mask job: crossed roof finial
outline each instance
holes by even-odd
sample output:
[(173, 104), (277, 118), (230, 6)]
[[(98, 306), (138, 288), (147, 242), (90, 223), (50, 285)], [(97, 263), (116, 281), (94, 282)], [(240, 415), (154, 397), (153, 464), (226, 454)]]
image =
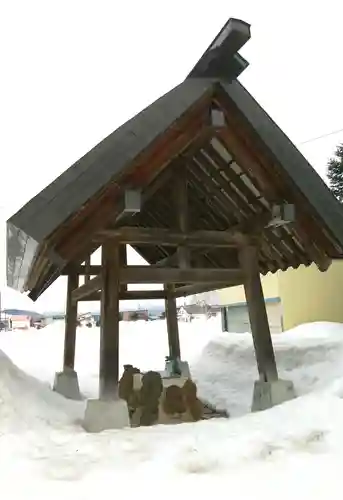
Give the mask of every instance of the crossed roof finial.
[(250, 25), (247, 23), (238, 19), (230, 18), (202, 56), (190, 73), (187, 78), (213, 78), (227, 80), (231, 80), (237, 78), (246, 68), (249, 64), (238, 52), (242, 47), (250, 38)]

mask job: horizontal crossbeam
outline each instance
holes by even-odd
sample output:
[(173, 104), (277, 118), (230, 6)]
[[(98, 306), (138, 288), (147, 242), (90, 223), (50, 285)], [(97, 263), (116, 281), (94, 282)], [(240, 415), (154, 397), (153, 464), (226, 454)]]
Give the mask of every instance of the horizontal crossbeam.
[[(119, 296), (119, 300), (135, 300), (140, 301), (145, 300), (166, 299), (166, 294), (164, 290), (128, 290), (130, 291), (121, 292)], [(80, 301), (100, 301), (101, 297), (101, 292), (97, 291), (92, 293), (89, 295), (83, 297)]]
[(119, 240), (121, 244), (152, 245), (177, 246), (181, 245), (196, 246), (234, 247), (242, 242), (242, 236), (240, 232), (235, 230), (219, 231), (211, 231), (203, 230), (190, 232), (186, 233), (170, 231), (170, 229), (154, 228), (126, 227), (122, 227), (117, 229), (110, 229), (99, 231), (98, 236), (103, 239), (114, 238)]
[[(181, 286), (175, 288), (174, 296), (176, 298), (199, 294), (221, 289), (227, 287), (228, 285), (224, 283), (220, 283), (209, 283), (186, 285)], [(240, 280), (236, 283), (231, 283), (232, 286), (240, 284)]]
[[(125, 266), (120, 269), (119, 280), (121, 284), (136, 284), (169, 283), (181, 283), (185, 284), (198, 283), (221, 283), (227, 286), (242, 282), (242, 273), (240, 269), (209, 269), (203, 268), (195, 269), (162, 268), (149, 266)], [(72, 292), (72, 301), (83, 300), (91, 294), (100, 290), (102, 285), (102, 281), (101, 274), (95, 277), (83, 285), (79, 287)]]

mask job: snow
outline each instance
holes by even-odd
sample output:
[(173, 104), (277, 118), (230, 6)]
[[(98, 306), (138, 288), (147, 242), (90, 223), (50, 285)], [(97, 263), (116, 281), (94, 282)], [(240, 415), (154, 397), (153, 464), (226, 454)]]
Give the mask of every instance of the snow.
[[(340, 475), (343, 450), (343, 324), (317, 323), (306, 325), (273, 337), (280, 378), (293, 379), (299, 398), (256, 415), (249, 413), (253, 382), (257, 374), (250, 334), (222, 334), (219, 319), (180, 324), (181, 347), (184, 359), (188, 359), (202, 397), (222, 408), (227, 409), (234, 418), (218, 419), (191, 424), (111, 431), (95, 434), (86, 434), (79, 425), (86, 403), (69, 401), (50, 390), (55, 371), (60, 369), (63, 350), (63, 325), (53, 325), (38, 331), (0, 333), (0, 476), (1, 486), (8, 499), (25, 499), (39, 495), (66, 499), (90, 499), (97, 495), (113, 498), (117, 492), (125, 491), (125, 498), (148, 495), (157, 499), (189, 495), (199, 499), (221, 494), (238, 499), (340, 498)], [(162, 369), (167, 351), (167, 341), (164, 321), (121, 323), (121, 364), (132, 363), (143, 369)], [(88, 397), (97, 397), (99, 329), (79, 328), (77, 336), (76, 367), (82, 392)]]

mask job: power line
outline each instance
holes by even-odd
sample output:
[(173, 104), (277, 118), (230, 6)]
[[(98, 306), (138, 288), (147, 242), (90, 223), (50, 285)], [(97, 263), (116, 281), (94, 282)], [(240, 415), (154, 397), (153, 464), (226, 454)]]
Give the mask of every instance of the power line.
[(328, 133), (312, 138), (304, 141), (300, 143), (298, 143), (299, 146), (305, 144), (313, 142), (326, 137), (337, 134), (343, 132), (343, 128), (341, 129), (332, 131)]

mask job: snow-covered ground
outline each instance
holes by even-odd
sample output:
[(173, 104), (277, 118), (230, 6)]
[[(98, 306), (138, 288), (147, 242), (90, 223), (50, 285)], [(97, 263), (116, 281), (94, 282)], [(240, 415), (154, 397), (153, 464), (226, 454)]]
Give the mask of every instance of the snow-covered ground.
[[(180, 425), (110, 431), (95, 435), (85, 433), (79, 425), (84, 409), (84, 402), (71, 402), (49, 390), (55, 373), (61, 366), (63, 347), (63, 328), (59, 324), (39, 331), (0, 333), (0, 472), (2, 493), (6, 499), (25, 499), (40, 495), (53, 499), (93, 499), (94, 495), (110, 498), (120, 495), (128, 499), (147, 496), (151, 499), (170, 498), (187, 495), (199, 499), (222, 495), (236, 499), (291, 499), (341, 498), (340, 472), (343, 459), (343, 325), (327, 323), (306, 325), (273, 337), (280, 376), (293, 380), (299, 396), (296, 400), (257, 414), (249, 414), (253, 382), (256, 377), (256, 367), (250, 334), (221, 334), (219, 320), (180, 324), (183, 358), (190, 361), (192, 373), (198, 384), (200, 396), (229, 411), (233, 418)], [(132, 363), (143, 369), (162, 369), (167, 351), (165, 322), (156, 322), (121, 323), (121, 364)], [(99, 330), (83, 328), (78, 330), (76, 367), (82, 392), (88, 397), (97, 395), (97, 386)]]

